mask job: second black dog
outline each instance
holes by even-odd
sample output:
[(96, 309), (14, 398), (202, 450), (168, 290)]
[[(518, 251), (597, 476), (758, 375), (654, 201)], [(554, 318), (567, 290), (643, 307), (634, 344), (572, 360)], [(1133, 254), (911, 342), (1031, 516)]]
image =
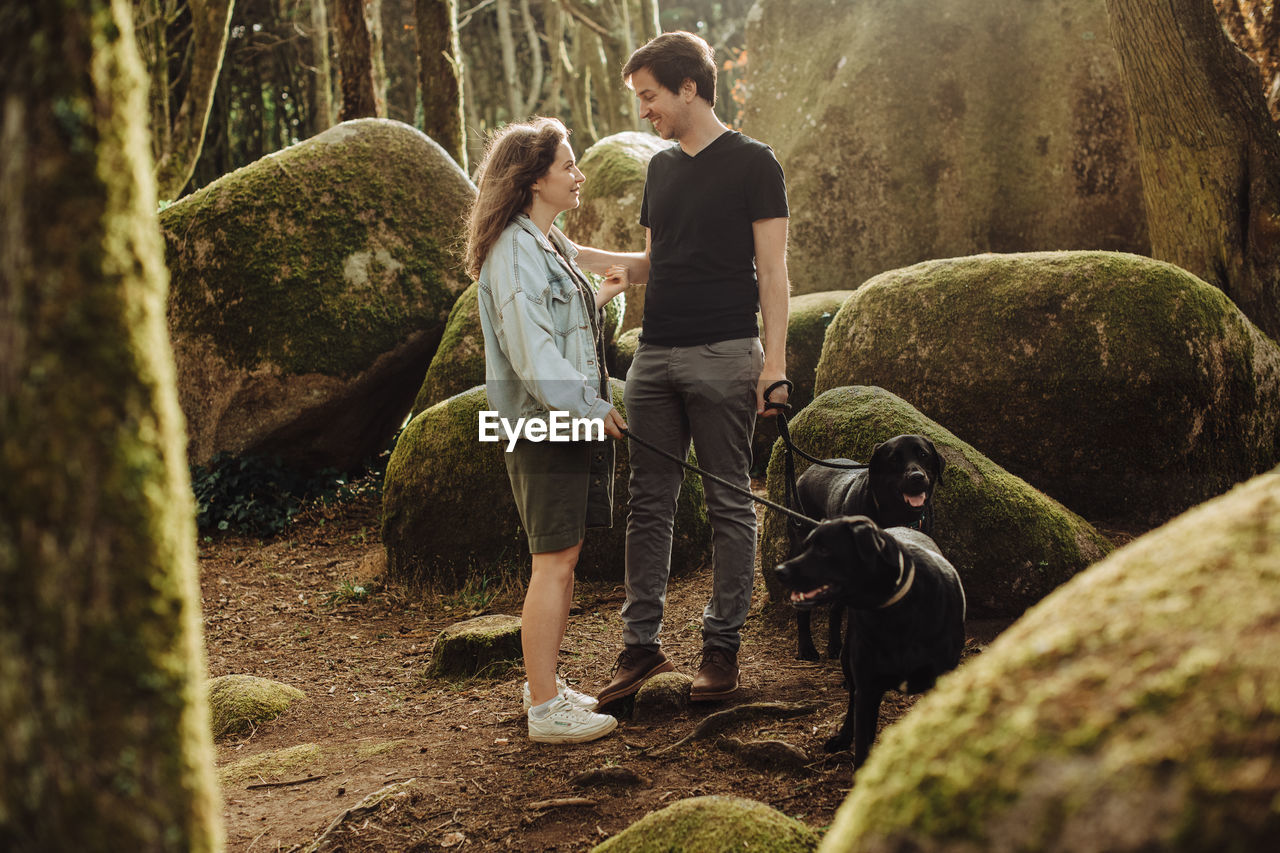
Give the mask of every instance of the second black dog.
[(829, 753), (852, 747), (855, 768), (864, 762), (875, 737), (882, 698), (890, 688), (916, 694), (932, 687), (940, 675), (958, 666), (964, 643), (965, 598), (958, 574), (927, 535), (905, 527), (884, 529), (862, 516), (825, 520), (808, 535), (799, 554), (775, 568), (778, 580), (791, 591), (792, 605), (802, 610), (827, 601), (843, 602), (849, 609), (849, 642), (844, 645), (841, 661), (849, 693), (848, 709), (840, 731), (824, 745)]
[[(801, 512), (818, 519), (857, 515), (866, 516), (882, 527), (912, 527), (932, 536), (932, 498), (935, 487), (941, 483), (946, 462), (928, 437), (912, 434), (896, 436), (874, 447), (867, 468), (854, 470), (829, 468), (818, 465), (811, 466), (796, 480)], [(817, 660), (819, 656), (813, 642), (810, 610), (797, 612), (798, 659)], [(843, 606), (835, 602), (829, 611), (828, 658), (840, 656)], [(796, 556), (810, 528), (792, 528), (788, 556)], [(825, 461), (848, 464), (844, 458)]]

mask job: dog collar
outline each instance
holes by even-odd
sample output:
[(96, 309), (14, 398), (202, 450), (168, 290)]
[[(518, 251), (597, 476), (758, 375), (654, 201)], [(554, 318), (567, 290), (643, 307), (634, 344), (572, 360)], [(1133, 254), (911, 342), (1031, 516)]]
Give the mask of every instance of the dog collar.
[(903, 599), (912, 587), (915, 573), (914, 561), (905, 567), (905, 579), (903, 578), (905, 559), (905, 555), (899, 551), (899, 566), (898, 589), (890, 599), (879, 605), (877, 609), (885, 609), (897, 603)]

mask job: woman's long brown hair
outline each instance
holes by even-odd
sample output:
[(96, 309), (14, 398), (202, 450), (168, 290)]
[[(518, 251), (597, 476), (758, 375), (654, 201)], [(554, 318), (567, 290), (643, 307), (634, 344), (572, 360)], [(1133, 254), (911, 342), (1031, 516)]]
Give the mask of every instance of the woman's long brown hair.
[(478, 192), (468, 220), (466, 252), (466, 269), (473, 278), (477, 278), (485, 260), (503, 231), (517, 214), (529, 208), (533, 201), (532, 184), (547, 173), (555, 159), (560, 143), (568, 139), (568, 131), (558, 119), (538, 117), (528, 122), (507, 125), (490, 138), (478, 172)]

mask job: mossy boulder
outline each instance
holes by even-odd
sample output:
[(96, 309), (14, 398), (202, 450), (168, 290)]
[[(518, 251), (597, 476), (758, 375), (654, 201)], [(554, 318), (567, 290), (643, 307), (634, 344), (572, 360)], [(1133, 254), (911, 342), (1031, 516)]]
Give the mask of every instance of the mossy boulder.
[[(579, 207), (566, 213), (566, 234), (577, 243), (613, 251), (643, 251), (645, 247), (645, 232), (639, 221), (648, 164), (654, 154), (672, 144), (650, 133), (622, 132), (603, 138), (581, 155), (579, 166), (587, 178), (581, 189)], [(644, 285), (633, 285), (626, 290), (626, 310), (622, 322), (623, 331), (639, 327), (642, 318)]]
[[(971, 616), (1014, 617), (1111, 550), (1110, 543), (1088, 523), (1057, 502), (1001, 468), (965, 442), (894, 395), (880, 388), (853, 386), (825, 391), (791, 423), (796, 445), (817, 457), (868, 460), (875, 445), (898, 434), (918, 434), (928, 436), (947, 462), (941, 485), (934, 488), (934, 539), (961, 576)], [(761, 540), (761, 563), (771, 601), (786, 601), (771, 569), (787, 556), (785, 517), (766, 511)], [(767, 486), (769, 498), (782, 503), (784, 497), (783, 447), (778, 441), (768, 467)], [(797, 456), (797, 477), (811, 465)]]
[(477, 617), (449, 626), (440, 632), (433, 646), (431, 663), (426, 674), (432, 678), (496, 674), (522, 658), (521, 635), (521, 619), (515, 616), (494, 614)]
[[(384, 486), (382, 540), (387, 552), (387, 575), (392, 579), (415, 589), (455, 589), (479, 578), (495, 581), (526, 576), (530, 562), (527, 540), (519, 520), (503, 458), (506, 442), (478, 442), (478, 412), (489, 409), (484, 387), (477, 387), (433, 406), (413, 419), (401, 434), (388, 465)], [(606, 530), (588, 530), (577, 569), (580, 576), (621, 582), (623, 578), (629, 468), (626, 444), (615, 443), (613, 526)], [(672, 572), (677, 575), (703, 565), (710, 557), (710, 531), (700, 478), (686, 475), (677, 506), (671, 563)], [(611, 381), (614, 406), (625, 415), (621, 382)]]
[[(477, 298), (479, 284), (473, 283), (456, 301), (448, 319), (443, 336), (428, 369), (411, 411), (411, 418), (434, 404), (485, 382), (485, 363), (484, 340)], [(606, 355), (614, 351), (614, 342), (623, 314), (623, 298), (616, 298), (605, 306), (603, 333)]]
[[(852, 291), (840, 290), (792, 296), (790, 300), (786, 354), (787, 377), (794, 385), (789, 400), (793, 412), (798, 412), (812, 401), (816, 372), (827, 328)], [(779, 435), (776, 418), (757, 418), (752, 447), (755, 464), (761, 466), (766, 464), (773, 444)]]
[(752, 10), (747, 28), (748, 76), (743, 131), (773, 147), (787, 175), (791, 213), (789, 272), (798, 293), (845, 287), (883, 271), (927, 259), (978, 253), (1080, 248), (1149, 252), (1142, 187), (1119, 65), (1111, 44), (1104, 0), (902, 0), (889, 15), (881, 4), (822, 0), (763, 0)]
[(610, 374), (620, 379), (625, 379), (639, 345), (639, 340), (641, 332), (640, 328), (632, 328), (618, 336), (609, 352), (611, 359), (609, 363)]
[(1132, 255), (1096, 251), (979, 256), (927, 262), (874, 277), (849, 298), (828, 330), (817, 374), (816, 391), (857, 383), (885, 387), (975, 444), (991, 459), (1093, 521), (1148, 528), (1280, 462), (1280, 349), (1248, 320), (1222, 292), (1175, 266)]
[(211, 679), (207, 687), (212, 732), (215, 738), (248, 732), (260, 724), (277, 718), (296, 702), (305, 698), (305, 694), (295, 687), (265, 678), (245, 675), (227, 675)]
[(346, 122), (231, 173), (160, 212), (171, 279), (169, 322), (177, 367), (180, 402), (187, 419), (190, 461), (203, 464), (216, 453), (277, 455), (295, 466), (350, 468), (381, 449), (406, 416), (445, 326), (451, 307), (468, 282), (456, 249), (475, 187), (442, 148), (414, 128), (389, 120), (364, 119)]
[(799, 853), (816, 850), (819, 840), (817, 833), (806, 825), (762, 803), (740, 798), (720, 796), (704, 796), (679, 801), (659, 811), (651, 813), (593, 849), (593, 853), (666, 853), (670, 851), (697, 851), (701, 853), (728, 853), (747, 850), (763, 853)]
[(1280, 587), (1280, 469), (1261, 476), (1134, 541), (1076, 578), (1027, 613), (976, 658), (942, 679), (903, 719), (883, 733), (825, 839), (822, 851), (936, 851), (1033, 850), (1085, 852), (1122, 850), (1247, 851), (1273, 849), (1280, 826)]
[(687, 674), (675, 672), (666, 672), (654, 676), (647, 680), (635, 694), (634, 705), (634, 717), (638, 720), (655, 721), (668, 719), (687, 710), (693, 678)]

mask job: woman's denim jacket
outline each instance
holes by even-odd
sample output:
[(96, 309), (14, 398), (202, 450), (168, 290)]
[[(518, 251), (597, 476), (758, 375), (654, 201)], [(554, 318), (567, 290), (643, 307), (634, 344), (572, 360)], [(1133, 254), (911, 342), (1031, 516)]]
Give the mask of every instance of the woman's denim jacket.
[[(551, 243), (526, 214), (521, 214), (508, 226), (488, 253), (478, 277), (478, 303), (485, 344), (486, 388), (489, 405), (503, 418), (544, 417), (548, 411), (564, 411), (574, 418), (604, 418), (613, 403), (600, 397), (602, 369), (595, 344), (594, 303), (588, 308), (574, 281), (576, 248), (554, 227), (551, 233), (568, 264), (557, 255)], [(587, 295), (592, 292), (582, 277)]]

